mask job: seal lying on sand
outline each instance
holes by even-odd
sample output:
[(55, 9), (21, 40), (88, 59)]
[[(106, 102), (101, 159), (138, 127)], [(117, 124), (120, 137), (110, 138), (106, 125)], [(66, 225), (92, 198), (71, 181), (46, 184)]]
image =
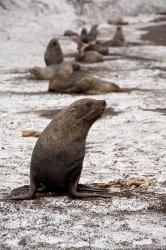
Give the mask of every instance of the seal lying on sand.
[(113, 38), (113, 39), (110, 40), (103, 43), (104, 45), (111, 46), (124, 46), (125, 44), (125, 38), (123, 33), (122, 28), (121, 26), (117, 26), (115, 34)]
[(107, 55), (109, 54), (109, 50), (108, 46), (105, 45), (98, 41), (94, 42), (96, 43), (91, 43), (87, 45), (82, 44), (78, 44), (78, 50), (81, 51), (82, 47), (84, 52), (89, 51), (95, 51), (103, 55)]
[(89, 63), (93, 63), (100, 62), (104, 61), (103, 55), (97, 52), (98, 51), (93, 51), (89, 50), (91, 51), (81, 52), (77, 52), (79, 53), (75, 56), (75, 60), (79, 62)]
[(75, 71), (79, 70), (80, 69), (80, 65), (75, 63), (69, 62), (61, 62), (63, 63), (52, 65), (50, 65), (44, 68), (40, 67), (34, 67), (29, 70), (30, 73), (36, 77), (36, 79), (43, 80), (49, 80), (53, 79), (56, 75), (58, 73), (64, 74), (67, 75), (71, 74)]
[(74, 31), (70, 30), (66, 30), (64, 33), (64, 36), (75, 36), (79, 37), (78, 33), (77, 33)]
[(16, 200), (33, 199), (35, 196), (38, 188), (42, 187), (48, 191), (64, 193), (65, 192), (72, 198), (101, 197), (107, 198), (118, 193), (90, 193), (81, 191), (84, 187), (80, 188), (79, 180), (83, 166), (83, 162), (85, 154), (85, 148), (86, 138), (90, 128), (93, 124), (103, 113), (105, 109), (106, 103), (104, 100), (87, 99), (82, 99), (75, 102), (57, 114), (51, 122), (41, 134), (38, 139), (32, 154), (30, 172), (30, 184), (29, 191), (22, 195), (12, 196), (8, 199)]
[(116, 25), (128, 25), (129, 23), (125, 21), (124, 22), (122, 18), (118, 18), (120, 19), (111, 19), (107, 21), (109, 23), (107, 24)]
[(79, 72), (74, 72), (74, 73), (68, 76), (60, 74), (59, 74), (53, 79), (49, 81), (49, 91), (52, 91), (60, 93), (75, 93), (94, 94), (99, 94), (113, 92), (120, 92), (122, 91), (119, 86), (114, 83), (95, 78), (91, 76), (88, 76)]
[(47, 66), (50, 65), (62, 63), (64, 59), (63, 57), (63, 53), (59, 43), (58, 40), (53, 38), (54, 39), (51, 39), (47, 47), (46, 51), (44, 55), (44, 59)]
[[(78, 52), (75, 56), (75, 60), (79, 62), (88, 63), (92, 63), (101, 62), (113, 60), (113, 57), (111, 56), (105, 56), (102, 54), (94, 50), (83, 51), (85, 50), (83, 48), (82, 50)], [(111, 55), (110, 53), (109, 55)]]

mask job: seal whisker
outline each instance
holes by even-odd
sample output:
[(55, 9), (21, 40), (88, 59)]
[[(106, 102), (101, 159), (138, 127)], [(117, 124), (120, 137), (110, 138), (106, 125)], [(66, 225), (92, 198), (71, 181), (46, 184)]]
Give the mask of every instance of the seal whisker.
[(66, 125), (66, 126), (70, 126), (71, 124), (71, 126), (77, 124), (78, 124), (83, 120), (95, 112), (93, 111), (90, 112), (82, 117)]

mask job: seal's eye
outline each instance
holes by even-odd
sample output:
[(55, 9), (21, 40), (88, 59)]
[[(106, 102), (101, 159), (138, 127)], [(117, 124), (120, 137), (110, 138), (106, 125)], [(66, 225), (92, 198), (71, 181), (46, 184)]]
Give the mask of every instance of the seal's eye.
[(91, 101), (90, 103), (89, 101), (87, 104), (86, 102), (86, 107), (90, 108), (92, 105)]
[(75, 108), (71, 108), (70, 112), (71, 110), (71, 112), (75, 111)]

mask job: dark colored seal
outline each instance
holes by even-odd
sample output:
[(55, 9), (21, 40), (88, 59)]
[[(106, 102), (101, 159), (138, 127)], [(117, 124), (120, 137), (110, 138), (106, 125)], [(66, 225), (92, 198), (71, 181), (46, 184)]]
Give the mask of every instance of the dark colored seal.
[(63, 57), (63, 53), (60, 45), (57, 39), (51, 39), (47, 47), (46, 51), (44, 55), (44, 59), (47, 66), (50, 65), (58, 64), (63, 62), (64, 58)]
[(86, 98), (87, 99), (82, 99), (75, 102), (57, 114), (51, 122), (41, 134), (38, 139), (32, 154), (30, 170), (30, 184), (29, 191), (23, 195), (13, 196), (9, 199), (16, 200), (32, 199), (36, 196), (37, 189), (43, 188), (51, 192), (57, 191), (62, 192), (66, 192), (69, 196), (73, 198), (96, 197), (110, 197), (112, 194), (95, 193), (91, 193), (80, 191), (87, 189), (80, 185), (82, 184), (78, 184), (83, 166), (83, 162), (85, 154), (85, 150), (86, 138), (90, 128), (93, 124), (103, 113), (105, 109), (106, 103), (104, 100), (98, 100)]
[(93, 25), (90, 30), (88, 36), (88, 38), (89, 42), (93, 42), (96, 41), (98, 33), (97, 27), (99, 26), (97, 25)]
[(88, 32), (86, 28), (83, 28), (80, 35), (80, 40), (84, 43), (88, 43), (89, 41)]
[(111, 46), (124, 46), (125, 44), (125, 38), (123, 33), (122, 28), (121, 26), (117, 26), (115, 34), (113, 38), (113, 39), (110, 40), (105, 42), (104, 45)]
[(89, 33), (86, 28), (83, 28), (80, 35), (80, 41), (84, 43), (86, 43), (95, 42), (97, 37), (98, 33), (97, 29), (98, 25), (93, 25), (90, 30)]

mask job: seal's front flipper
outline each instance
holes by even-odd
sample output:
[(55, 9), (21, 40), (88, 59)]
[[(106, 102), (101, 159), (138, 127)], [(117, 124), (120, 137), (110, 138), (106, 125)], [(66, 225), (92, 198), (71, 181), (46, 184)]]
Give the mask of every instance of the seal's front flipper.
[(24, 192), (28, 191), (30, 186), (29, 185), (26, 185), (19, 187), (12, 190), (11, 193), (13, 195), (18, 192)]
[[(28, 192), (29, 191), (30, 185), (26, 185), (19, 187), (12, 190), (11, 193), (12, 196), (15, 195), (20, 192)], [(41, 185), (37, 188), (37, 192), (39, 193), (43, 193), (48, 191), (49, 192), (47, 189), (47, 187), (42, 183), (39, 184)]]
[(22, 195), (15, 195), (17, 196), (13, 195), (7, 199), (12, 200), (29, 200), (34, 198), (37, 190), (36, 188), (36, 184), (35, 183), (31, 183), (30, 188), (29, 186), (29, 191), (26, 193)]

